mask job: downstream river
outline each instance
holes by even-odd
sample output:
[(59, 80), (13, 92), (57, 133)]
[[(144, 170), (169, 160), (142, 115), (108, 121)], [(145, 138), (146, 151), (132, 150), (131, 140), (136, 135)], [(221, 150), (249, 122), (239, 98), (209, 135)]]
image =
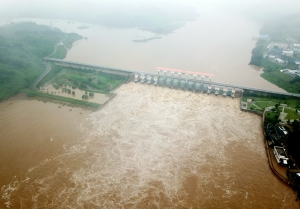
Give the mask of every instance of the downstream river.
[[(150, 38), (157, 36), (155, 34), (137, 29), (122, 29), (106, 27), (90, 24), (64, 20), (30, 19), (12, 19), (8, 21), (25, 21), (30, 20), (38, 23), (57, 27), (66, 32), (75, 32), (87, 38), (75, 42), (71, 50), (69, 50), (65, 60), (132, 70), (155, 73), (157, 67), (163, 67), (209, 73), (215, 74), (213, 81), (278, 91), (285, 91), (260, 77), (262, 70), (256, 69), (249, 65), (252, 50), (255, 46), (256, 41), (252, 40), (252, 36), (258, 36), (261, 25), (238, 14), (213, 10), (210, 10), (205, 12), (201, 12), (201, 16), (195, 21), (191, 22), (187, 22), (185, 26), (168, 35), (162, 35), (160, 39), (156, 39), (146, 42), (134, 42), (133, 40)], [(79, 29), (80, 26), (89, 26), (85, 29)], [(1, 24), (5, 24), (7, 20), (2, 20)]]
[(0, 204), (9, 208), (138, 208), (187, 208), (299, 208), (299, 203), (295, 200), (296, 196), (292, 190), (273, 175), (268, 165), (263, 140), (260, 117), (254, 114), (239, 111), (239, 100), (219, 96), (200, 94), (140, 84), (128, 83), (116, 90), (117, 96), (99, 111), (93, 113), (68, 107), (58, 108), (58, 104), (24, 100), (12, 100), (0, 103), (1, 155), (5, 156), (1, 161), (1, 183)]

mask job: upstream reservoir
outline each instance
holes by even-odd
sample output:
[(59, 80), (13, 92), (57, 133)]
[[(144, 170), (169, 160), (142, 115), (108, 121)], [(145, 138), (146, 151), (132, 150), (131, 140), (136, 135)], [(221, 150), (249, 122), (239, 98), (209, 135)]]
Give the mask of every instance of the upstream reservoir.
[[(197, 21), (187, 22), (185, 26), (176, 30), (172, 33), (167, 35), (161, 35), (161, 38), (152, 40), (145, 42), (133, 42), (138, 38), (150, 38), (157, 35), (156, 34), (134, 28), (123, 29), (107, 27), (92, 24), (66, 20), (54, 20), (26, 18), (20, 19), (2, 20), (2, 24), (21, 21), (33, 21), (39, 24), (44, 24), (59, 28), (65, 32), (75, 32), (87, 38), (76, 41), (64, 60), (118, 68), (152, 73), (156, 73), (156, 67), (162, 67), (201, 72), (215, 74), (213, 81), (223, 83), (232, 84), (276, 91), (285, 91), (260, 77), (262, 70), (253, 67), (248, 65), (251, 57), (251, 52), (256, 43), (251, 37), (258, 36), (261, 25), (242, 16), (243, 15), (228, 12), (211, 10), (213, 11), (203, 11)], [(78, 29), (83, 25), (88, 27), (84, 29)]]

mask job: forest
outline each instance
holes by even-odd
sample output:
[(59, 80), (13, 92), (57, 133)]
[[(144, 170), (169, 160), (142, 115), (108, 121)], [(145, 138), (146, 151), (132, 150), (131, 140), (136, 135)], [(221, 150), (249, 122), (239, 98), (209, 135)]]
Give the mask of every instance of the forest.
[(44, 71), (46, 67), (45, 63), (43, 63), (42, 58), (51, 54), (54, 50), (55, 45), (67, 35), (57, 28), (52, 28), (48, 26), (40, 25), (30, 22), (22, 22), (24, 23), (11, 24), (0, 27), (0, 101), (7, 99), (17, 93), (21, 90), (29, 87), (38, 76)]

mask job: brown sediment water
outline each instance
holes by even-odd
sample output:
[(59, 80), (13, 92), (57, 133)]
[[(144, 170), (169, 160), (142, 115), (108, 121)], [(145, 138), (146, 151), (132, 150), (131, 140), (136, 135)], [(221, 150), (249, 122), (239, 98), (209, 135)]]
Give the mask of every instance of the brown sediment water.
[[(252, 50), (255, 46), (256, 41), (251, 40), (253, 36), (258, 36), (261, 25), (244, 17), (243, 15), (232, 12), (224, 11), (201, 11), (201, 16), (196, 21), (188, 22), (181, 28), (168, 35), (162, 35), (162, 38), (143, 43), (139, 43), (132, 41), (138, 37), (153, 37), (155, 34), (135, 28), (126, 29), (106, 27), (88, 23), (72, 22), (65, 20), (37, 19), (29, 18), (15, 19), (9, 20), (15, 22), (30, 20), (40, 24), (44, 24), (59, 28), (63, 31), (68, 32), (75, 32), (86, 38), (74, 42), (72, 47), (67, 54), (65, 60), (70, 61), (118, 68), (139, 71), (147, 73), (157, 73), (156, 67), (162, 67), (208, 73), (214, 74), (213, 81), (222, 83), (231, 84), (284, 92), (284, 90), (269, 82), (263, 79), (260, 75), (263, 71), (254, 69), (249, 65)], [(82, 30), (77, 28), (86, 24), (89, 28)], [(0, 20), (0, 25), (7, 21)]]
[[(274, 176), (269, 167), (265, 151), (260, 116), (239, 110), (239, 100), (218, 96), (201, 94), (140, 84), (129, 83), (122, 86), (116, 91), (117, 96), (99, 111), (89, 114), (72, 116), (73, 112), (61, 109), (60, 115), (66, 118), (65, 125), (60, 121), (50, 120), (48, 125), (43, 126), (45, 132), (60, 134), (61, 140), (56, 147), (59, 151), (46, 145), (39, 151), (49, 155), (48, 160), (40, 159), (15, 160), (15, 163), (28, 164), (28, 170), (15, 177), (11, 176), (9, 183), (2, 184), (1, 193), (1, 203), (11, 208), (288, 208), (300, 208), (293, 191)], [(5, 139), (15, 135), (16, 140), (7, 140), (6, 144), (13, 148), (19, 140), (27, 141), (35, 145), (37, 142), (31, 140), (37, 129), (26, 128), (28, 117), (40, 108), (50, 109), (41, 119), (37, 118), (30, 120), (44, 123), (46, 118), (54, 117), (56, 105), (34, 101), (33, 111), (29, 105), (24, 110), (13, 101), (12, 106), (0, 104), (1, 120), (4, 113), (8, 114), (5, 121), (10, 120), (0, 129), (4, 131)], [(18, 119), (20, 124), (25, 124), (24, 130), (19, 130), (10, 118)], [(7, 160), (15, 158), (8, 151), (2, 150), (7, 153)], [(13, 172), (7, 174), (14, 175)]]
[[(11, 98), (7, 101), (0, 103), (0, 128), (1, 132), (0, 137), (0, 187), (8, 183), (14, 178), (23, 180), (25, 174), (31, 169), (43, 162), (45, 162), (59, 154), (64, 152), (64, 144), (68, 145), (81, 136), (80, 125), (91, 111), (84, 110), (80, 108), (74, 108), (53, 103), (34, 100), (28, 100), (25, 96), (21, 95)], [(4, 201), (1, 198), (0, 202)]]

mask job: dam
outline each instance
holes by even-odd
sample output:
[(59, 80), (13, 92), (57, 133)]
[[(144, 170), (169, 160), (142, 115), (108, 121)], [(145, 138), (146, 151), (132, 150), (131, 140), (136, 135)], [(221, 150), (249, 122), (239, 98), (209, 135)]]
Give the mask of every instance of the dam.
[(242, 97), (244, 90), (252, 91), (271, 94), (275, 94), (292, 97), (300, 98), (300, 94), (281, 92), (274, 91), (263, 89), (259, 89), (251, 87), (245, 86), (241, 86), (233, 84), (227, 84), (223, 83), (213, 82), (212, 79), (214, 75), (205, 73), (196, 72), (185, 70), (172, 69), (168, 68), (157, 67), (157, 74), (141, 72), (128, 69), (113, 68), (111, 67), (95, 65), (83, 63), (68, 61), (59, 59), (49, 58), (44, 58), (44, 60), (60, 66), (83, 69), (99, 71), (107, 73), (125, 76), (129, 76), (131, 81), (138, 82), (153, 85), (159, 86), (163, 86), (171, 88), (192, 91), (199, 93), (203, 93), (227, 96), (234, 98)]

